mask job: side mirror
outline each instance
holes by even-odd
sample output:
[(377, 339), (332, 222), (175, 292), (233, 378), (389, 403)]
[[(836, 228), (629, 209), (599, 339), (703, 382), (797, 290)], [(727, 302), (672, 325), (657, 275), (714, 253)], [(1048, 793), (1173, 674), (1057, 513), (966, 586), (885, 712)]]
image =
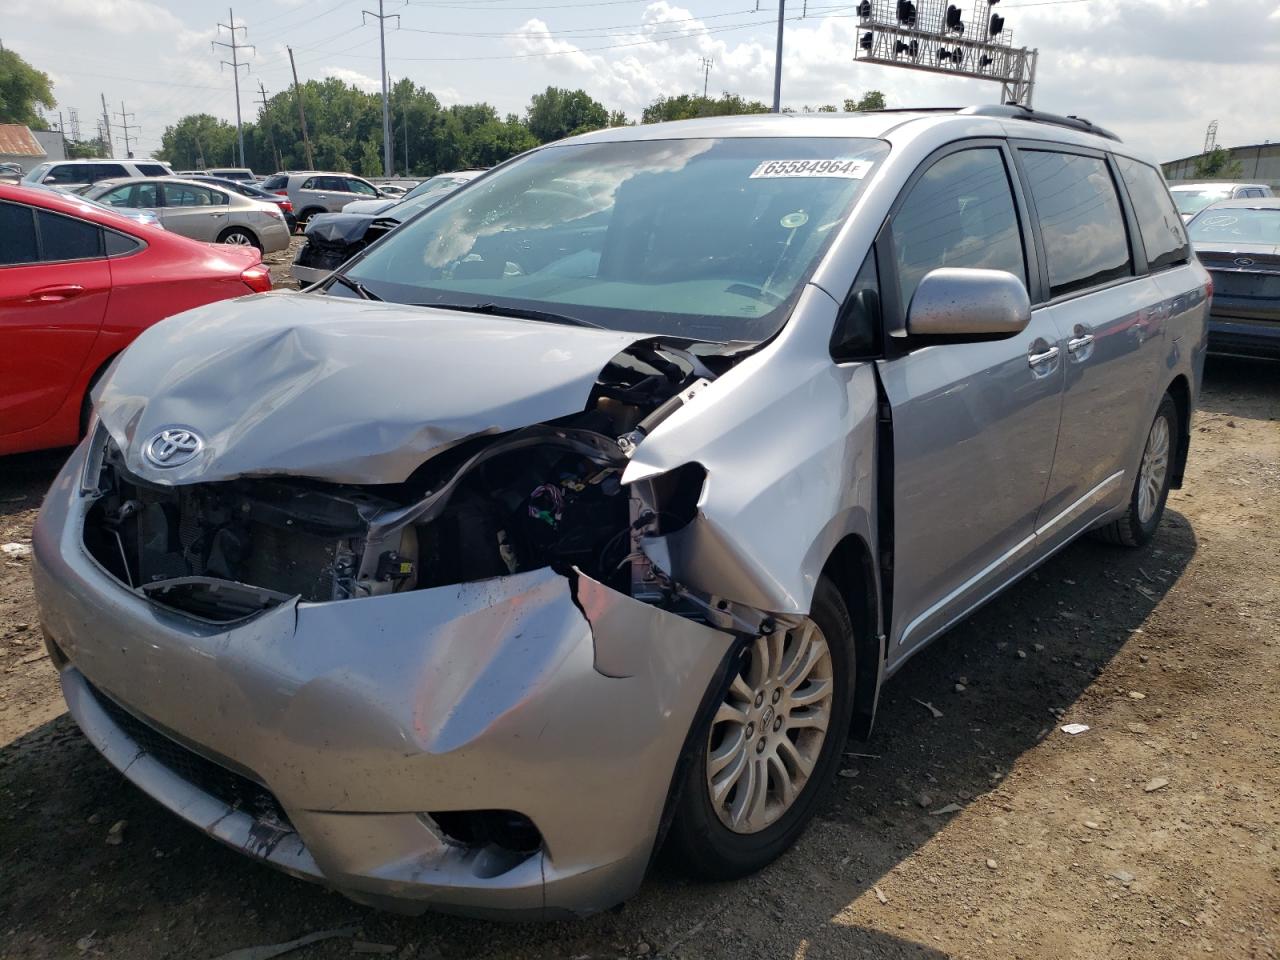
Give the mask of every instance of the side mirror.
[(1021, 332), (1029, 324), (1031, 310), (1028, 292), (1022, 281), (1006, 271), (963, 268), (939, 268), (931, 271), (922, 278), (912, 298), (907, 315), (907, 332), (909, 336), (938, 337), (953, 339), (982, 339), (1008, 337)]

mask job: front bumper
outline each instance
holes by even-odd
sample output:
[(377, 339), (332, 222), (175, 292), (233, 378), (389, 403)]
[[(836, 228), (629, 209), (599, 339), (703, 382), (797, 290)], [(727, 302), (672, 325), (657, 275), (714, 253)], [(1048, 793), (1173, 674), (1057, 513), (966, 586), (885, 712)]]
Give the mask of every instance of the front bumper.
[(293, 277), (305, 286), (319, 282), (329, 275), (333, 271), (311, 267), (301, 266), (295, 261), (290, 267), (290, 272)]
[[(703, 696), (719, 675), (733, 641), (728, 635), (623, 596), (585, 577), (576, 586), (547, 568), (487, 581), (351, 601), (285, 604), (231, 627), (203, 623), (154, 605), (108, 576), (81, 546), (85, 501), (77, 491), (83, 443), (54, 483), (35, 526), (33, 573), (41, 615), (71, 712), (90, 740), (124, 775), (173, 812), (220, 840), (297, 876), (324, 882), (359, 901), (411, 912), (431, 908), (472, 914), (539, 918), (597, 911), (619, 903), (638, 888), (655, 845), (675, 766)], [(448, 839), (430, 813), (509, 809), (529, 817), (542, 835), (540, 849), (523, 855)], [(230, 802), (147, 744), (139, 729), (262, 791), (266, 809)]]

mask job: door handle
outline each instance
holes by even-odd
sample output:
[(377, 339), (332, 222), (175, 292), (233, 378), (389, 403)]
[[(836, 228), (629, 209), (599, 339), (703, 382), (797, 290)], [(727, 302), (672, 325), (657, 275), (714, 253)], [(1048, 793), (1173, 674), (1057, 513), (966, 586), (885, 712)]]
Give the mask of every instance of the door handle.
[(72, 284), (63, 284), (42, 287), (32, 290), (28, 298), (28, 302), (51, 303), (60, 302), (75, 298), (84, 292), (83, 286)]
[(1060, 349), (1055, 345), (1041, 352), (1028, 354), (1028, 366), (1035, 367), (1047, 362), (1059, 357)]
[(1073, 354), (1091, 345), (1094, 341), (1094, 337), (1091, 333), (1067, 340), (1067, 346), (1068, 352)]

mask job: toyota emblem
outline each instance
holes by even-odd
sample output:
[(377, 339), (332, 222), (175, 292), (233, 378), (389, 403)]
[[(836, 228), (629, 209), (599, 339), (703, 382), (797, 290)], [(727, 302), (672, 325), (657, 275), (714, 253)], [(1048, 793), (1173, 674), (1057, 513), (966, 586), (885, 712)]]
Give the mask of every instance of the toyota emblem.
[(1245, 267), (1254, 265), (1256, 263), (1253, 259), (1246, 257), (1240, 257), (1233, 261), (1236, 265)]
[(159, 432), (149, 440), (144, 448), (144, 456), (149, 463), (159, 468), (173, 468), (190, 462), (203, 449), (204, 443), (201, 437), (192, 430), (182, 427), (170, 427)]

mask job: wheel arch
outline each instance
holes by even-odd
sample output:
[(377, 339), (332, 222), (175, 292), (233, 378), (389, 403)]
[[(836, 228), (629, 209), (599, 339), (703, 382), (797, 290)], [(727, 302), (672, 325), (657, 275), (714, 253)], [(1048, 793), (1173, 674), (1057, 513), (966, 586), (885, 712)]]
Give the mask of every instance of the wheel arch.
[(1166, 391), (1172, 397), (1178, 412), (1179, 430), (1179, 439), (1172, 466), (1171, 489), (1181, 489), (1189, 453), (1191, 426), (1190, 422), (1192, 409), (1190, 384), (1186, 376), (1181, 373), (1174, 377)]
[(838, 543), (828, 558), (822, 572), (835, 586), (844, 600), (854, 627), (855, 655), (854, 710), (851, 735), (863, 740), (869, 737), (873, 725), (885, 660), (885, 646), (881, 622), (877, 570), (873, 555), (867, 542), (859, 534), (849, 534)]
[(123, 350), (123, 348), (110, 354), (102, 360), (90, 376), (81, 395), (81, 401), (78, 428), (78, 438), (83, 438), (87, 430), (92, 408), (90, 400), (90, 395), (111, 365)]
[(251, 238), (254, 246), (262, 250), (262, 242), (261, 238), (253, 228), (240, 224), (232, 224), (223, 229), (218, 235), (217, 243), (224, 243), (227, 236), (235, 232), (240, 232), (245, 234)]

